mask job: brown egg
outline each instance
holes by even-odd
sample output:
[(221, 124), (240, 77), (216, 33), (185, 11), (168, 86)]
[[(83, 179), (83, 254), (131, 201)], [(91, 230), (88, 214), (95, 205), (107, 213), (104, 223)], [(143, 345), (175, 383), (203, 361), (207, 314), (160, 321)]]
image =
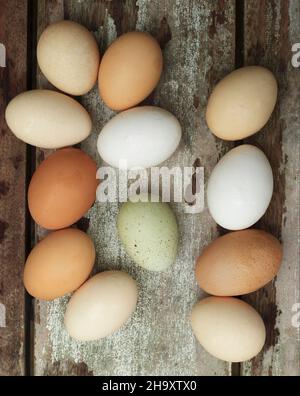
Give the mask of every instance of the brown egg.
[(162, 70), (163, 59), (161, 50), (156, 40), (148, 34), (143, 32), (129, 32), (121, 36), (110, 45), (103, 57), (100, 66), (98, 79), (100, 95), (108, 107), (115, 110), (122, 110), (127, 109), (136, 105), (146, 98), (152, 91), (159, 81)]
[(279, 270), (282, 258), (282, 247), (278, 240), (270, 234), (264, 231), (251, 229), (229, 233), (216, 239), (205, 249), (197, 260), (196, 269), (196, 278), (201, 288), (208, 293), (217, 296), (234, 296), (246, 294), (259, 289), (273, 279)]
[(95, 249), (92, 240), (83, 232), (79, 230), (70, 228), (53, 232), (47, 236), (34, 247), (27, 259), (24, 271), (24, 285), (28, 292), (34, 297), (45, 300), (51, 300), (73, 291), (79, 287), (88, 277), (93, 267), (95, 259)]
[(96, 163), (89, 156), (79, 149), (71, 148), (65, 148), (55, 152), (42, 162), (35, 172), (30, 183), (28, 193), (28, 203), (30, 212), (33, 218), (38, 224), (47, 229), (59, 229), (67, 227), (79, 220), (88, 210), (91, 207), (95, 200), (97, 184), (96, 175)]

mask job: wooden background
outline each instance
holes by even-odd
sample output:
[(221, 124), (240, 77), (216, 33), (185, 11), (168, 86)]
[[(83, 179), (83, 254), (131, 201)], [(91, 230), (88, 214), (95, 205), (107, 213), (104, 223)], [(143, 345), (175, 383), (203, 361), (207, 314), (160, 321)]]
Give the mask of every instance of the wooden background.
[[(300, 328), (292, 327), (293, 305), (300, 302), (299, 242), (300, 238), (299, 188), (300, 156), (300, 70), (291, 66), (292, 44), (300, 41), (300, 0), (294, 0), (205, 0), (110, 0), (92, 1), (42, 0), (38, 1), (0, 0), (0, 42), (7, 47), (7, 64), (0, 72), (0, 306), (6, 309), (6, 327), (0, 327), (0, 375), (245, 375), (300, 375)], [(24, 90), (50, 86), (37, 68), (35, 51), (37, 39), (48, 24), (64, 18), (80, 22), (95, 34), (102, 54), (112, 40), (124, 32), (137, 29), (149, 32), (158, 39), (164, 53), (164, 71), (159, 85), (145, 103), (158, 105), (174, 113), (183, 125), (183, 138), (179, 149), (166, 164), (187, 165), (200, 164), (205, 167), (206, 180), (217, 161), (231, 148), (242, 142), (230, 143), (219, 140), (210, 133), (205, 123), (204, 114), (208, 96), (216, 82), (237, 66), (258, 64), (269, 67), (275, 74), (279, 84), (279, 100), (273, 116), (263, 131), (245, 141), (262, 148), (270, 160), (274, 172), (275, 188), (271, 205), (257, 227), (270, 231), (284, 243), (284, 259), (278, 278), (259, 291), (243, 298), (257, 308), (264, 318), (267, 329), (267, 342), (262, 352), (250, 362), (230, 365), (209, 356), (195, 340), (190, 329), (188, 317), (192, 306), (203, 293), (197, 288), (193, 271), (195, 258), (212, 239), (226, 231), (216, 226), (206, 209), (199, 215), (184, 214), (183, 205), (173, 205), (180, 226), (181, 240), (177, 262), (166, 273), (154, 274), (135, 267), (118, 242), (115, 224), (119, 204), (96, 204), (77, 225), (92, 236), (97, 248), (96, 271), (111, 268), (125, 269), (137, 279), (140, 289), (138, 308), (129, 323), (114, 335), (98, 342), (80, 343), (71, 340), (65, 332), (62, 322), (67, 297), (48, 303), (33, 300), (25, 294), (22, 284), (22, 271), (26, 256), (35, 242), (44, 235), (44, 230), (35, 227), (28, 214), (26, 200), (27, 186), (34, 168), (50, 153), (27, 146), (15, 138), (4, 121), (4, 110), (9, 100)], [(91, 114), (94, 125), (92, 135), (80, 146), (101, 165), (95, 143), (100, 130), (113, 114), (102, 102), (95, 87), (90, 93), (79, 99)]]

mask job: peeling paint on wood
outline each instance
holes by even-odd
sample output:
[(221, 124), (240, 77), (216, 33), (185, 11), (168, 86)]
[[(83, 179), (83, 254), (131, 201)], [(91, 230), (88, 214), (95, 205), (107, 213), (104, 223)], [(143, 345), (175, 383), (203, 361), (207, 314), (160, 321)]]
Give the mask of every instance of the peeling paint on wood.
[[(97, 252), (96, 271), (113, 268), (124, 269), (137, 279), (140, 290), (138, 308), (128, 323), (112, 336), (100, 341), (89, 343), (79, 343), (70, 339), (63, 328), (63, 315), (68, 296), (47, 304), (38, 302), (35, 344), (35, 373), (40, 374), (56, 372), (74, 374), (79, 364), (84, 365), (84, 369), (95, 375), (218, 375), (230, 375), (230, 365), (215, 359), (207, 354), (194, 339), (189, 324), (189, 314), (192, 306), (201, 294), (194, 279), (194, 261), (204, 245), (217, 235), (217, 229), (207, 211), (197, 215), (184, 214), (184, 204), (173, 205), (181, 231), (181, 241), (178, 258), (174, 266), (164, 273), (151, 273), (135, 266), (127, 256), (119, 242), (115, 223), (119, 204), (104, 204), (96, 203), (86, 216), (89, 222), (87, 231), (95, 241)], [(206, 127), (204, 113), (207, 97), (215, 82), (234, 68), (234, 1), (222, 2), (172, 1), (140, 1), (125, 1), (122, 14), (117, 9), (116, 2), (90, 2), (87, 10), (85, 3), (64, 2), (64, 16), (83, 23), (95, 34), (102, 52), (112, 40), (123, 32), (134, 29), (148, 31), (158, 39), (164, 53), (165, 66), (161, 82), (153, 94), (145, 102), (163, 107), (172, 112), (178, 117), (183, 127), (183, 141), (176, 153), (165, 165), (193, 166), (198, 157), (208, 173), (230, 145), (216, 140)], [(96, 151), (96, 139), (102, 127), (114, 115), (99, 98), (96, 87), (80, 100), (93, 117), (93, 134), (81, 145), (101, 166), (101, 161)]]
[(274, 175), (274, 194), (268, 211), (259, 223), (259, 227), (269, 231), (282, 240), (284, 247), (284, 257), (281, 270), (274, 281), (261, 290), (244, 298), (260, 311), (265, 321), (267, 329), (267, 341), (262, 353), (251, 361), (242, 365), (242, 375), (300, 375), (300, 350), (299, 329), (292, 327), (292, 308), (294, 304), (300, 301), (300, 274), (299, 270), (300, 260), (299, 233), (300, 233), (299, 210), (300, 195), (299, 191), (300, 145), (300, 133), (299, 129), (300, 121), (299, 109), (300, 97), (300, 70), (292, 67), (291, 62), (292, 53), (291, 48), (294, 42), (299, 41), (300, 33), (300, 2), (293, 0), (283, 1), (265, 2), (249, 1), (245, 2), (245, 64), (259, 64), (270, 68), (276, 75), (279, 85), (279, 96), (277, 106), (271, 119), (264, 130), (247, 141), (261, 146), (271, 162)]
[[(26, 1), (13, 1), (8, 2), (0, 0), (0, 41), (6, 46), (6, 65), (0, 68), (0, 129), (1, 133), (0, 156), (0, 261), (1, 268), (0, 273), (0, 375), (24, 375), (24, 317), (25, 295), (22, 283), (22, 274), (25, 257), (25, 214), (26, 208), (25, 191), (26, 169), (26, 145), (15, 138), (6, 125), (4, 118), (4, 110), (10, 99), (27, 88), (27, 6)], [(18, 167), (14, 165), (17, 158)]]

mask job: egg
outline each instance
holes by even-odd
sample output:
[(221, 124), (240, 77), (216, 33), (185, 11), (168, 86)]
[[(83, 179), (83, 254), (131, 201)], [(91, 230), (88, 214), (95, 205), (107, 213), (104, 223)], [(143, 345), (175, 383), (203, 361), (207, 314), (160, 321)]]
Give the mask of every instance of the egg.
[(59, 148), (79, 143), (90, 135), (92, 125), (91, 119), (87, 111), (75, 100), (63, 94), (48, 90), (31, 90), (20, 94), (10, 101), (6, 109), (5, 116), (7, 124), (16, 137), (25, 142), (34, 146), (49, 149)]
[(100, 339), (110, 335), (121, 328), (123, 324), (127, 321), (136, 308), (138, 293), (136, 282), (132, 277), (125, 273), (120, 271), (105, 271), (94, 276), (79, 288), (73, 295), (67, 305), (64, 321), (66, 329), (71, 337), (80, 341), (90, 341)]
[(28, 204), (30, 213), (36, 223), (45, 228), (51, 230), (65, 228), (71, 225), (77, 221), (85, 214), (95, 201), (97, 184), (96, 175), (96, 163), (89, 156), (79, 149), (71, 148), (65, 148), (55, 152), (42, 162), (33, 175), (28, 190)]
[(219, 82), (214, 89), (208, 101), (206, 113), (206, 120), (209, 128), (216, 136), (222, 139), (231, 141), (243, 139), (259, 131), (268, 121), (274, 109), (277, 98), (277, 83), (275, 77), (268, 69), (258, 66), (249, 66), (235, 70)]
[(70, 228), (62, 230), (56, 231), (49, 234), (33, 248), (26, 261), (24, 272), (24, 285), (30, 295), (43, 300), (51, 300), (60, 297), (77, 289), (88, 277), (93, 267), (95, 259), (95, 249), (92, 240), (83, 232), (79, 230)]
[(105, 53), (100, 64), (98, 82), (101, 97), (107, 106), (114, 110), (124, 110), (136, 105), (145, 99), (153, 90), (158, 83), (161, 75), (163, 62), (162, 53), (159, 45), (155, 39), (147, 33), (134, 31), (122, 35), (112, 43)]
[(157, 165), (169, 158), (175, 151), (179, 144), (181, 137), (181, 127), (178, 121), (170, 112), (155, 106), (141, 106), (120, 113), (111, 119), (104, 127), (100, 133), (98, 138), (97, 145), (98, 151), (103, 160), (114, 167), (127, 168), (141, 167), (145, 168)]
[(253, 292), (264, 286), (274, 278), (279, 270), (282, 259), (282, 247), (279, 241), (273, 236), (265, 231), (253, 229), (231, 232), (218, 238), (205, 248), (197, 260), (196, 269), (196, 278), (201, 288), (208, 293), (217, 296), (237, 296)]
[(135, 263), (144, 268), (151, 271), (163, 271), (168, 269), (175, 261), (177, 253), (178, 237), (178, 230), (175, 216), (170, 207), (167, 203), (159, 202), (151, 202), (149, 200), (145, 202), (140, 201), (136, 202), (129, 201), (123, 204), (120, 209), (117, 220), (118, 233), (127, 253)]
[(261, 317), (255, 309), (243, 301), (236, 298), (228, 297), (208, 297), (198, 302), (193, 308), (191, 316), (191, 323), (193, 331), (197, 339), (204, 349), (216, 358), (230, 362), (242, 362), (251, 359), (259, 353), (264, 346), (266, 335), (265, 325)]
[(64, 20), (50, 25), (44, 30), (39, 39), (37, 47), (37, 56), (38, 64), (42, 72), (49, 81), (57, 88), (71, 95), (82, 95), (90, 91), (96, 82), (99, 68), (100, 55), (96, 40), (92, 34), (83, 26), (72, 21)]
[(207, 202), (210, 213), (216, 223), (229, 230), (238, 230), (250, 227), (260, 219), (268, 208), (273, 192), (273, 176), (271, 167), (268, 160), (263, 152), (255, 146), (249, 145), (241, 145), (229, 151), (218, 163), (213, 170), (210, 176), (207, 187)]

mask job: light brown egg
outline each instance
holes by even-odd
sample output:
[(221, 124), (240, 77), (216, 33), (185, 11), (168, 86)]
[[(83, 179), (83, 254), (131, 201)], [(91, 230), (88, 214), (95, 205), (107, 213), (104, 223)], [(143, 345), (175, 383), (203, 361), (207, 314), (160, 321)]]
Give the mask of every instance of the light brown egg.
[(83, 26), (72, 21), (64, 20), (49, 25), (43, 32), (38, 42), (37, 51), (37, 60), (42, 72), (53, 85), (63, 91), (73, 95), (82, 95), (88, 92), (94, 85), (97, 80), (100, 58), (98, 47), (94, 36)]
[(216, 85), (209, 99), (206, 114), (206, 120), (209, 128), (216, 136), (222, 139), (231, 141), (243, 139), (259, 131), (268, 121), (274, 109), (277, 98), (277, 83), (275, 77), (268, 69), (258, 66), (250, 66), (238, 69), (229, 74)]
[(27, 259), (24, 271), (24, 283), (25, 287), (30, 294), (35, 297), (44, 300), (51, 300), (73, 291), (79, 287), (88, 277), (93, 267), (95, 259), (95, 249), (92, 240), (83, 232), (79, 230), (70, 228), (53, 232), (48, 235), (34, 247)]
[(266, 331), (264, 323), (258, 312), (248, 304), (243, 301), (236, 298), (228, 297), (209, 297), (200, 301), (193, 307), (191, 317), (191, 323), (193, 331), (197, 339), (206, 351), (219, 359), (230, 362), (242, 362), (251, 359), (259, 353), (264, 345), (266, 337)]
[(158, 43), (153, 37), (146, 33), (142, 32), (129, 32), (121, 36), (110, 45), (103, 57), (100, 66), (98, 79), (100, 95), (108, 107), (115, 110), (122, 110), (127, 109), (136, 105), (146, 98), (153, 90), (159, 81), (163, 64), (162, 53)]
[(80, 219), (85, 214), (95, 201), (96, 194), (96, 190), (98, 183), (96, 179), (96, 163), (89, 156), (79, 149), (71, 148), (66, 148), (57, 151), (44, 160), (35, 172), (30, 183), (28, 193), (28, 203), (30, 212), (34, 220), (44, 228), (53, 230), (68, 227)]
[(200, 256), (197, 260), (196, 269), (196, 278), (201, 288), (208, 293), (217, 296), (234, 296), (246, 294), (257, 290), (265, 285), (275, 277), (280, 268), (282, 257), (282, 247), (278, 240), (270, 234), (264, 231), (252, 229), (232, 232), (218, 238), (205, 248)]

